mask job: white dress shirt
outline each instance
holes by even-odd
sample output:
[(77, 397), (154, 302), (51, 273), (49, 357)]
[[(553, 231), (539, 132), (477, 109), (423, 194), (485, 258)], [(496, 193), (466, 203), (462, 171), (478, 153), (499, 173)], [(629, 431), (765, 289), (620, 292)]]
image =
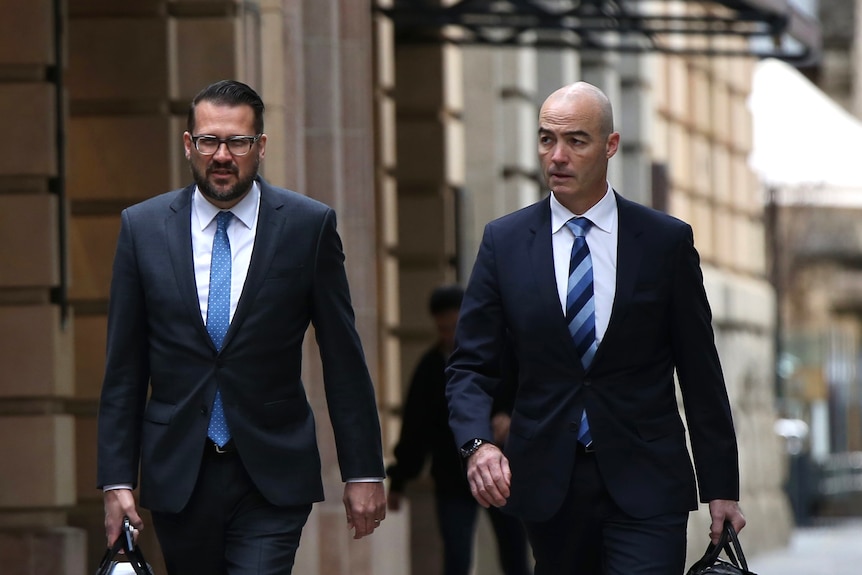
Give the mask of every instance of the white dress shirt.
[(557, 200), (552, 191), (550, 199), (552, 243), (556, 282), (561, 305), (562, 314), (565, 315), (570, 259), (575, 236), (565, 224), (573, 217), (586, 217), (593, 223), (586, 235), (586, 241), (590, 251), (593, 268), (596, 341), (600, 344), (608, 326), (615, 295), (617, 262), (618, 228), (618, 206), (612, 189), (608, 183), (606, 193), (599, 202), (583, 214), (574, 214)]
[[(254, 182), (248, 194), (229, 210), (234, 215), (227, 228), (227, 232), (231, 254), (231, 280), (230, 319), (232, 320), (246, 279), (256, 234), (261, 192), (258, 183)], [(216, 217), (221, 210), (207, 200), (197, 187), (192, 197), (191, 214), (191, 236), (195, 276), (200, 309), (204, 323), (206, 323), (213, 241), (217, 226)]]

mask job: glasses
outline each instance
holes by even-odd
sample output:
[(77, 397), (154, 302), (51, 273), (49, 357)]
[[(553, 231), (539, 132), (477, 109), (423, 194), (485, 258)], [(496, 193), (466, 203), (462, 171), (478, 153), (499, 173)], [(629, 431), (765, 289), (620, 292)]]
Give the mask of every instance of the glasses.
[(212, 155), (216, 153), (222, 143), (226, 144), (229, 152), (234, 156), (242, 156), (247, 154), (255, 143), (261, 138), (262, 134), (258, 134), (254, 136), (234, 136), (224, 139), (211, 135), (205, 135), (191, 136), (191, 139), (197, 151), (203, 155)]

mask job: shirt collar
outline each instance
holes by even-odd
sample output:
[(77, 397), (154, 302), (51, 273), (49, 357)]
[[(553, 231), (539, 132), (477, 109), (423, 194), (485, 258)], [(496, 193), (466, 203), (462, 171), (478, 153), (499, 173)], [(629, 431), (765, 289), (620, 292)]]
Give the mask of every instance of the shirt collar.
[[(250, 191), (235, 205), (230, 210), (236, 219), (243, 223), (248, 229), (252, 229), (258, 209), (260, 194), (260, 188), (258, 182), (254, 180)], [(200, 191), (196, 185), (193, 197), (193, 204), (198, 224), (201, 230), (210, 225), (213, 220), (221, 210), (210, 202)]]
[(593, 206), (583, 214), (574, 214), (556, 199), (553, 193), (550, 194), (550, 201), (552, 234), (556, 234), (571, 218), (580, 216), (588, 218), (592, 222), (593, 227), (607, 233), (612, 233), (617, 221), (617, 203), (610, 184), (607, 184), (606, 194)]

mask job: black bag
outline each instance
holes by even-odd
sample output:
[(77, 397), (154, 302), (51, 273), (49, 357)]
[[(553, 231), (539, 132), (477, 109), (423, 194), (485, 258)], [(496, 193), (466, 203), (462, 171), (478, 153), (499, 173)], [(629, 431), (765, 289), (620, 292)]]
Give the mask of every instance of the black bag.
[[(124, 518), (123, 530), (112, 547), (107, 549), (100, 563), (95, 575), (119, 575), (132, 572), (137, 575), (154, 575), (151, 566), (147, 563), (141, 550), (134, 542), (133, 531), (128, 517)], [(122, 549), (128, 561), (119, 561), (115, 559)]]
[[(757, 575), (749, 569), (736, 532), (730, 522), (725, 522), (724, 530), (717, 545), (710, 542), (702, 558), (692, 565), (685, 575)], [(718, 558), (723, 549), (730, 562)]]

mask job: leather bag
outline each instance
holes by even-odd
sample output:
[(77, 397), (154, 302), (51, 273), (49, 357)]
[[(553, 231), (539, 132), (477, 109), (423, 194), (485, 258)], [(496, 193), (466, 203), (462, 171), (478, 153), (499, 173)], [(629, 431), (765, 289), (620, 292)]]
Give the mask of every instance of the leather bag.
[[(691, 566), (686, 575), (757, 575), (750, 571), (737, 535), (730, 522), (725, 522), (724, 530), (717, 545), (710, 542), (703, 556)], [(718, 557), (724, 550), (729, 562)]]
[[(154, 575), (151, 566), (147, 563), (141, 550), (134, 542), (133, 531), (129, 519), (125, 517), (122, 531), (113, 546), (107, 549), (100, 563), (95, 575)], [(116, 560), (121, 550), (127, 561)]]

